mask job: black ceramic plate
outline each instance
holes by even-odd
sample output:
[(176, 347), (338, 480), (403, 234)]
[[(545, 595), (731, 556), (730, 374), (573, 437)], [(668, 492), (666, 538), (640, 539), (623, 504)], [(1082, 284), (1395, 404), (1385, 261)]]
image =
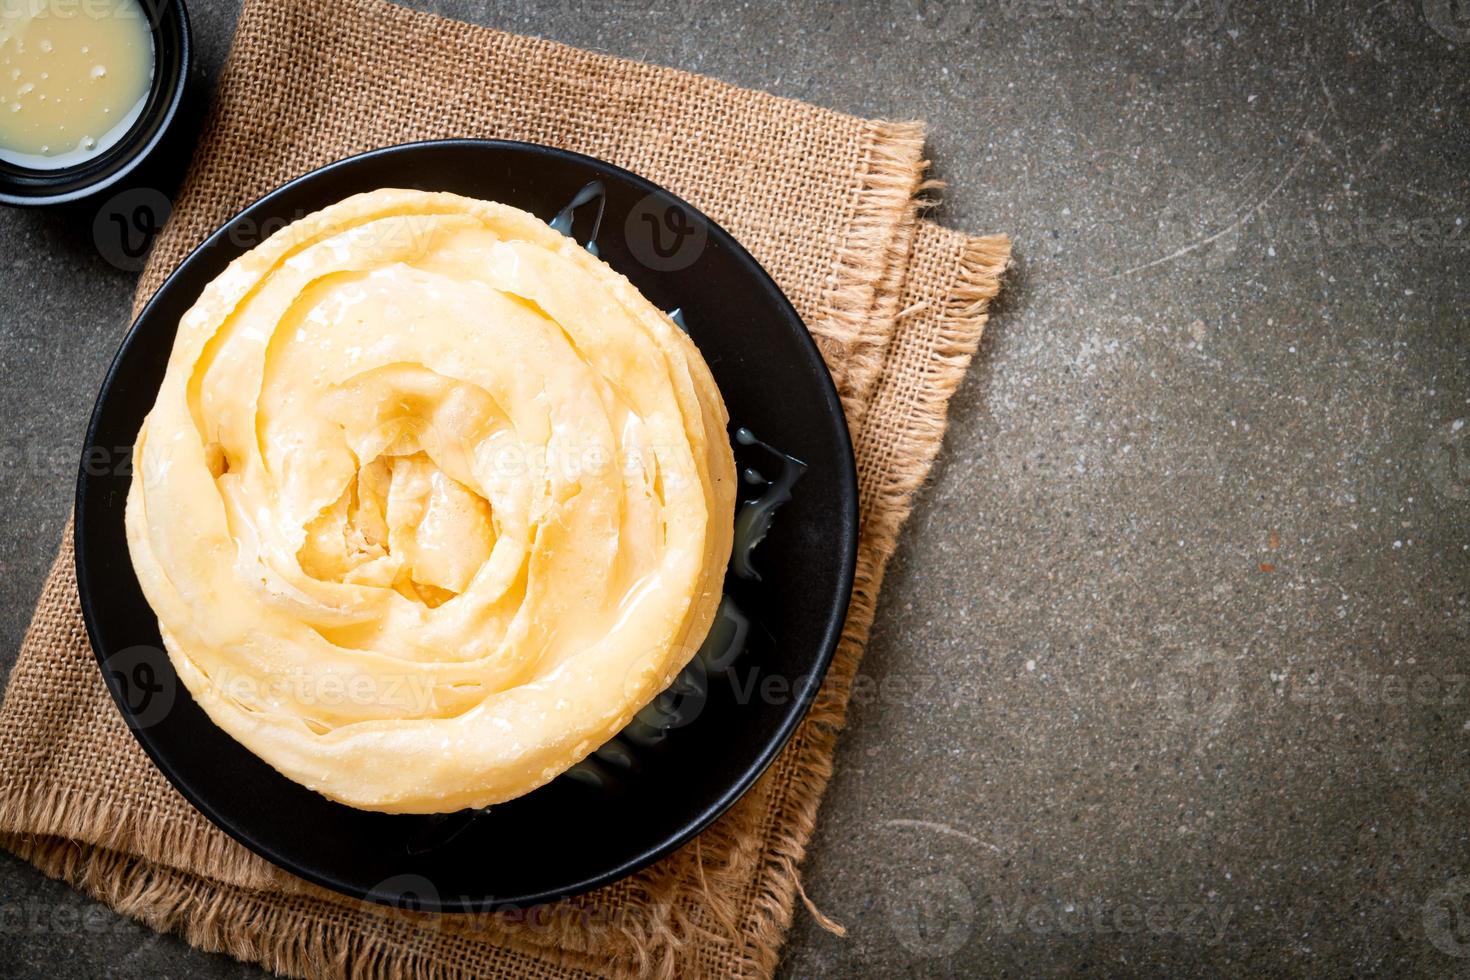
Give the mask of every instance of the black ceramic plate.
[[(730, 235), (677, 198), (634, 174), (588, 157), (528, 144), (457, 140), (388, 147), (335, 163), (293, 181), (253, 204), (191, 254), (151, 300), (123, 342), (95, 405), (78, 483), (75, 538), (79, 592), (89, 634), (107, 683), (142, 747), (184, 796), (225, 832), (274, 863), (320, 885), (374, 901), (429, 910), (476, 911), (553, 900), (609, 883), (650, 863), (687, 841), (733, 804), (775, 757), (806, 710), (837, 643), (852, 583), (857, 533), (856, 476), (846, 425), (829, 375), (801, 320), (766, 272)], [(761, 581), (729, 575), (726, 590), (751, 622), (746, 648), (731, 667), (710, 674), (697, 716), (636, 756), (636, 768), (601, 786), (564, 778), (470, 819), (370, 813), (331, 802), (278, 774), (212, 724), (176, 678), (129, 562), (123, 522), (131, 446), (161, 382), (177, 323), (205, 286), (234, 258), (283, 224), (355, 193), (389, 186), (448, 191), (512, 204), (550, 221), (590, 180), (607, 189), (598, 245), (601, 255), (662, 309), (682, 308), (689, 330), (715, 375), (733, 422), (809, 465), (754, 557)], [(757, 447), (737, 446), (737, 463), (770, 472), (772, 460)], [(572, 231), (585, 241), (596, 207), (580, 210)]]

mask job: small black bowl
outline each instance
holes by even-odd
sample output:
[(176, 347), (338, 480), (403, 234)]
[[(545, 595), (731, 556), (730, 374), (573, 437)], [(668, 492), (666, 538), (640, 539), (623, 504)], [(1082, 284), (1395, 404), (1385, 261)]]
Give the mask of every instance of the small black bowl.
[(0, 160), (0, 203), (17, 206), (42, 207), (77, 201), (117, 184), (153, 156), (176, 116), (186, 88), (191, 55), (191, 33), (184, 0), (138, 0), (149, 19), (153, 39), (154, 68), (151, 86), (144, 108), (127, 134), (117, 143), (83, 163), (53, 170), (32, 169)]

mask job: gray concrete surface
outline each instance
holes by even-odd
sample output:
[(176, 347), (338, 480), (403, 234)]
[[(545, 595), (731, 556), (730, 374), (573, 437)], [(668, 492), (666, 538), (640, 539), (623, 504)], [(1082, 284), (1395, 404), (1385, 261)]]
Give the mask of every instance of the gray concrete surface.
[[(688, 69), (866, 115), (927, 118), (937, 172), (950, 182), (940, 219), (968, 230), (1011, 232), (1020, 257), (975, 369), (954, 402), (950, 435), (888, 577), (862, 687), (805, 873), (810, 898), (850, 931), (839, 940), (800, 912), (781, 972), (788, 977), (884, 976), (1326, 974), (1470, 976), (1470, 321), (1470, 10), (1457, 0), (1254, 4), (1216, 0), (1009, 0), (983, 8), (912, 1), (845, 3), (430, 2), (446, 14)], [(85, 220), (0, 212), (0, 410), (6, 420), (0, 657), (11, 662), (70, 503), (73, 446), (123, 322), (133, 278), (99, 258)], [(7, 856), (0, 863), (6, 930), (0, 937), (0, 975), (247, 976), (257, 972), (103, 915), (90, 929), (82, 900)], [(212, 73), (226, 49), (234, 8), (195, 0), (203, 63)]]

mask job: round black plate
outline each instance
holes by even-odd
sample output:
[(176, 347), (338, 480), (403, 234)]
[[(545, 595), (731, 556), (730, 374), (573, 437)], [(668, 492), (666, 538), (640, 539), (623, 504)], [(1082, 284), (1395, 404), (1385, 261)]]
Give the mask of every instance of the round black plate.
[[(455, 139), (390, 147), (351, 157), (294, 180), (249, 207), (190, 254), (150, 301), (122, 344), (95, 405), (78, 481), (75, 533), (78, 587), (89, 636), (109, 687), (143, 748), (182, 794), (225, 832), (267, 859), (305, 879), (356, 897), (436, 911), (482, 911), (554, 900), (614, 881), (674, 850), (727, 810), (764, 770), (794, 731), (831, 659), (846, 612), (854, 571), (857, 529), (856, 475), (847, 428), (830, 376), (800, 318), (766, 272), (733, 238), (686, 203), (632, 173), (585, 156), (528, 144)], [(737, 425), (809, 465), (754, 558), (761, 582), (728, 578), (726, 589), (751, 621), (748, 648), (727, 671), (709, 677), (708, 696), (697, 718), (639, 757), (639, 769), (608, 790), (563, 779), (462, 823), (437, 847), (422, 846), (442, 829), (443, 818), (372, 813), (333, 803), (278, 774), (214, 725), (177, 680), (129, 561), (123, 519), (132, 444), (159, 388), (179, 318), (227, 263), (285, 223), (358, 192), (390, 186), (446, 191), (508, 203), (550, 220), (592, 179), (606, 187), (606, 210), (597, 240), (601, 255), (662, 309), (681, 308)], [(770, 471), (769, 460), (737, 445), (737, 462)], [(574, 233), (585, 242), (592, 218), (579, 210)]]

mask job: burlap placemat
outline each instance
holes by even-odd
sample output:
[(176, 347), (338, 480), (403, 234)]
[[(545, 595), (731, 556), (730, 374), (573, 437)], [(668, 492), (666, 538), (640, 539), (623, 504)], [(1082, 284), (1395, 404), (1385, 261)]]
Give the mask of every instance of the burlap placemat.
[(938, 228), (917, 216), (924, 169), (921, 125), (858, 119), (669, 69), (638, 64), (404, 10), (375, 0), (247, 0), (201, 147), (138, 287), (134, 313), (192, 246), (241, 207), (291, 177), (356, 151), (416, 139), (456, 136), (516, 138), (588, 153), (637, 171), (688, 199), (736, 235), (774, 275), (817, 339), (843, 397), (859, 460), (862, 529), (855, 592), (839, 651), (816, 705), (776, 764), (728, 814), (692, 843), (646, 871), (580, 898), (516, 914), (434, 916), (370, 907), (305, 884), (244, 850), (194, 811), (150, 764), (124, 726), (99, 677), (79, 612), (68, 529), (0, 707), (0, 843), (43, 869), (155, 928), (289, 975), (400, 977), (633, 975), (764, 977), (773, 973), (800, 889), (797, 871), (808, 842), (887, 559), (944, 432), (946, 404), (974, 352), (1009, 251), (1005, 238), (975, 238)]

